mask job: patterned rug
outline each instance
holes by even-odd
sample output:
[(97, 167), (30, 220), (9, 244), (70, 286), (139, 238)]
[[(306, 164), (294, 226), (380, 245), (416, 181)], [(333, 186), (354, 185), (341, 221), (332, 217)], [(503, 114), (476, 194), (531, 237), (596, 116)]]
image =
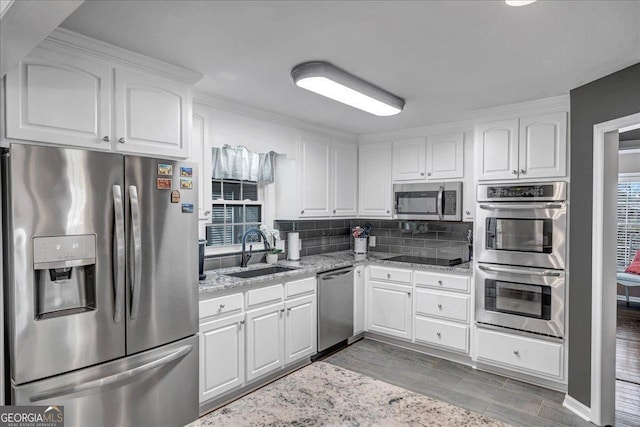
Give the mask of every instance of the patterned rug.
[(324, 362), (315, 362), (211, 413), (192, 423), (188, 427), (221, 426), (417, 426), (509, 426), (503, 423), (449, 404), (424, 396)]

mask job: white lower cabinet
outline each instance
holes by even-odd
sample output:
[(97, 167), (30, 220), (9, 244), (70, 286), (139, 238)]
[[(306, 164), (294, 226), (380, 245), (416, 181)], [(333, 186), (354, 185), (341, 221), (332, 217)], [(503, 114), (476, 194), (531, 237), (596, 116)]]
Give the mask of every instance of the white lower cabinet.
[(410, 340), (412, 336), (412, 287), (393, 283), (386, 283), (373, 280), (370, 280), (368, 284), (368, 291), (369, 295), (368, 299), (367, 316), (368, 321), (367, 327), (369, 331), (377, 332), (396, 337)]
[(317, 352), (316, 276), (280, 284), (272, 285), (243, 292), (204, 300), (199, 302), (200, 318), (200, 404), (206, 402), (282, 369), (287, 365), (305, 359)]
[(420, 316), (415, 316), (415, 342), (439, 346), (449, 350), (461, 351), (467, 353), (469, 350), (469, 326), (431, 319)]
[(353, 334), (355, 335), (359, 334), (365, 330), (365, 273), (364, 266), (356, 266), (354, 274), (354, 329)]
[(516, 370), (532, 375), (550, 377), (554, 379), (563, 379), (563, 344), (534, 338), (513, 335), (491, 330), (477, 329), (477, 341), (476, 348), (477, 360), (509, 369)]
[(200, 403), (204, 401), (240, 386), (244, 383), (244, 363), (245, 357), (244, 322), (244, 314), (238, 314), (233, 316), (200, 324)]

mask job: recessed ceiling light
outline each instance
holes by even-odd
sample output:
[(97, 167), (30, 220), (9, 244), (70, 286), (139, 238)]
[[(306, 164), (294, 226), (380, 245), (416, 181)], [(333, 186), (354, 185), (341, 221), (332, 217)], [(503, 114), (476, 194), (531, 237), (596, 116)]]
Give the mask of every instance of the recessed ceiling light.
[(521, 6), (525, 6), (533, 3), (537, 0), (505, 0), (505, 2), (507, 5), (516, 7)]
[(400, 113), (403, 109), (405, 104), (404, 100), (374, 85), (348, 73), (327, 62), (319, 61), (301, 63), (292, 69), (291, 74), (295, 84), (300, 87), (332, 99), (378, 116), (390, 116)]

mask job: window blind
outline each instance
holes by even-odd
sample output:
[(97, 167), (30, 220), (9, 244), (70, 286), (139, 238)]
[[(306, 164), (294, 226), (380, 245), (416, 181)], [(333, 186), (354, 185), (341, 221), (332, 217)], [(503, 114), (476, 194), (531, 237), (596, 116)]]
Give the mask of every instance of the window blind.
[(640, 247), (640, 177), (637, 181), (625, 182), (618, 182), (618, 189), (617, 222), (617, 244), (616, 257), (618, 270), (624, 270), (631, 261)]

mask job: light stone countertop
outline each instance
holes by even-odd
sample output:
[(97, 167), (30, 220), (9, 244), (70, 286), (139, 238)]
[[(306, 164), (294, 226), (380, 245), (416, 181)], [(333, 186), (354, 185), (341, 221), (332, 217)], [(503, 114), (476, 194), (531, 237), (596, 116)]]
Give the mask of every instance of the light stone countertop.
[(318, 273), (351, 266), (368, 264), (372, 263), (404, 268), (418, 269), (428, 271), (453, 273), (471, 276), (471, 263), (467, 262), (453, 267), (428, 265), (391, 261), (385, 259), (397, 256), (397, 254), (370, 252), (366, 254), (355, 254), (352, 250), (319, 255), (315, 255), (303, 257), (298, 261), (279, 261), (276, 265), (286, 267), (295, 268), (295, 270), (249, 278), (242, 278), (226, 275), (230, 273), (264, 268), (272, 266), (264, 263), (251, 264), (247, 267), (232, 267), (205, 271), (206, 279), (199, 282), (199, 291), (202, 300), (203, 294), (213, 293), (246, 287), (252, 287), (280, 280), (285, 281), (314, 275)]

